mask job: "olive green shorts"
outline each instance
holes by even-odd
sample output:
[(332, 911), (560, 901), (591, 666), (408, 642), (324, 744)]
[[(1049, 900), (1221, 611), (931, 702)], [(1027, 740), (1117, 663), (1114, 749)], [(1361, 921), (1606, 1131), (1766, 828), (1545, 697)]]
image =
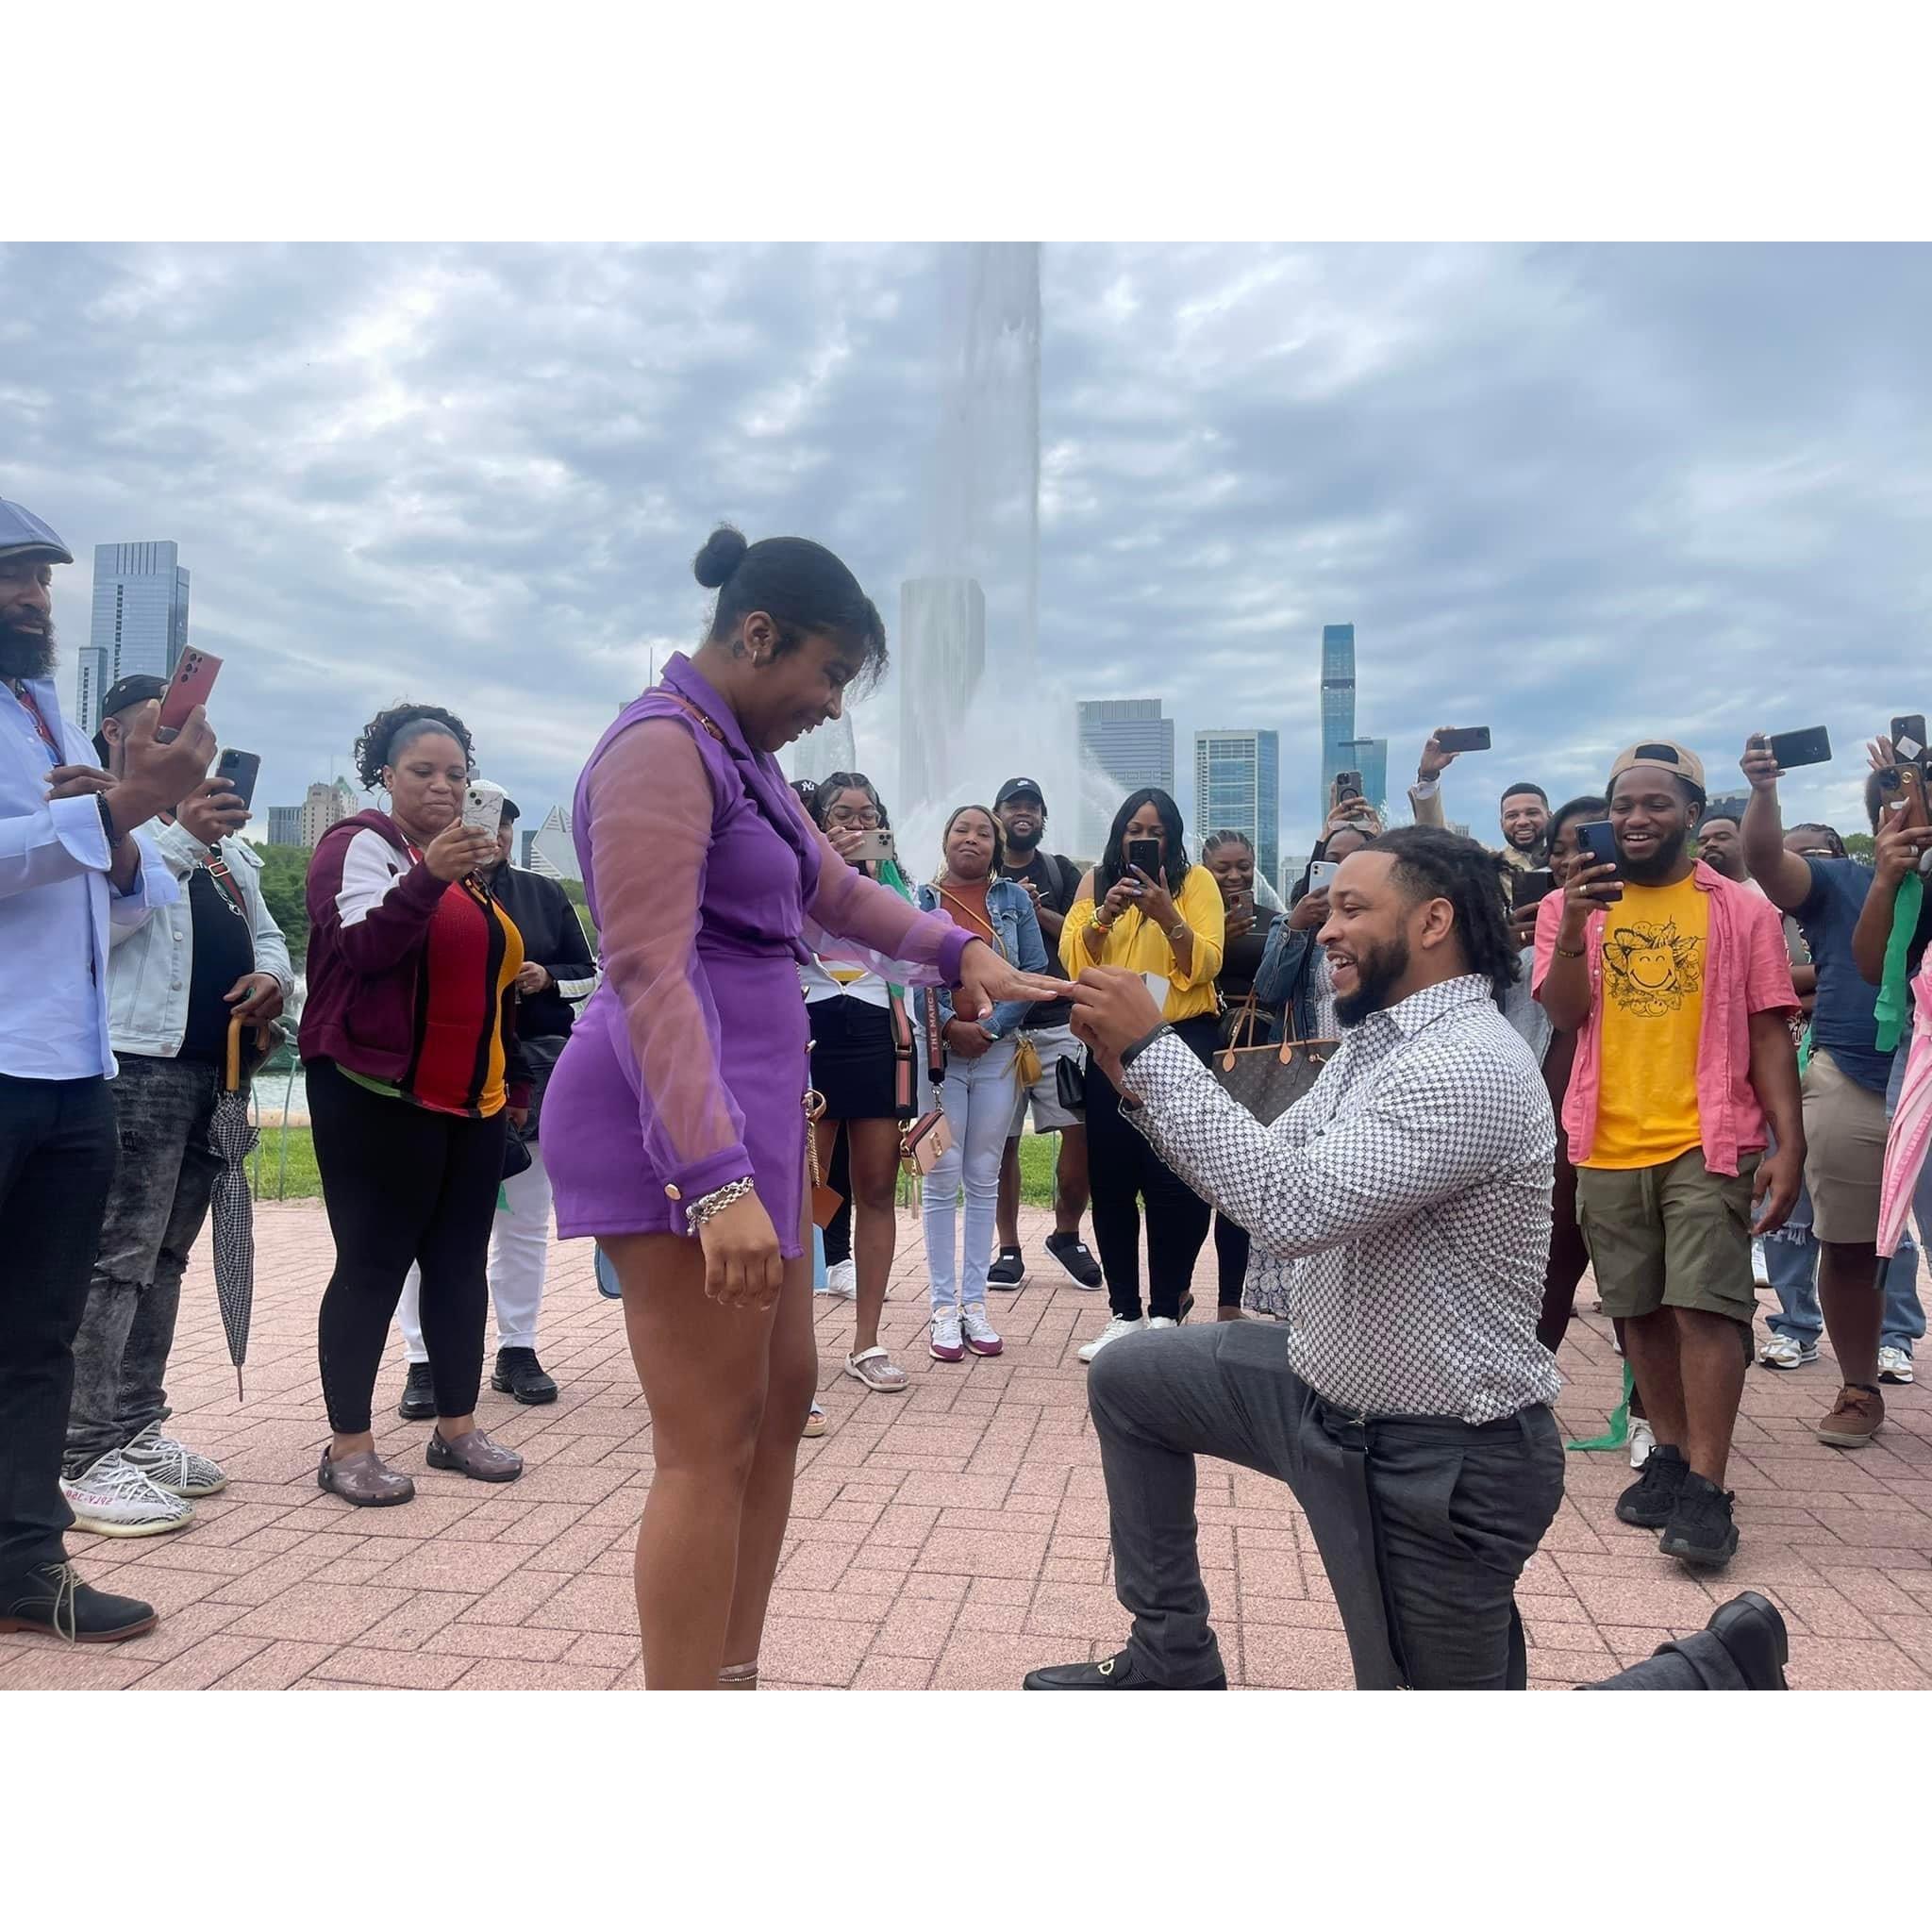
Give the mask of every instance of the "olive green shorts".
[(1647, 1315), (1666, 1306), (1720, 1314), (1749, 1326), (1757, 1311), (1752, 1262), (1753, 1180), (1763, 1155), (1757, 1152), (1742, 1155), (1737, 1177), (1715, 1176), (1707, 1170), (1701, 1150), (1692, 1150), (1666, 1164), (1634, 1170), (1577, 1169), (1577, 1212), (1606, 1315), (1624, 1320)]

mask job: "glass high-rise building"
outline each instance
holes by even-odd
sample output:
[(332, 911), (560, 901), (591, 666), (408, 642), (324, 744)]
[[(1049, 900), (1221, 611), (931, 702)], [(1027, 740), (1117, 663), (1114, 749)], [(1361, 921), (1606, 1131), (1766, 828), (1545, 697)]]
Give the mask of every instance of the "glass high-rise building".
[(1355, 636), (1353, 624), (1326, 625), (1323, 631), (1321, 671), (1321, 713), (1322, 749), (1316, 824), (1324, 824), (1330, 808), (1333, 779), (1342, 771), (1356, 769), (1356, 708)]
[(1194, 830), (1200, 841), (1215, 831), (1235, 830), (1245, 834), (1254, 845), (1259, 874), (1272, 882), (1279, 866), (1279, 735), (1274, 730), (1215, 730), (1196, 731), (1194, 738), (1195, 782)]
[(303, 807), (299, 806), (271, 806), (268, 810), (267, 843), (273, 847), (298, 847), (302, 841)]
[(142, 673), (163, 678), (171, 676), (187, 642), (191, 574), (178, 563), (178, 546), (172, 541), (99, 544), (94, 549), (92, 607), (89, 644), (81, 651), (76, 693), (76, 717), (88, 734), (98, 730), (102, 699), (113, 683), (124, 676)]
[(1081, 774), (1080, 856), (1091, 860), (1101, 856), (1115, 811), (1128, 794), (1142, 788), (1157, 787), (1172, 794), (1174, 789), (1174, 722), (1164, 718), (1159, 699), (1081, 701), (1078, 706), (1078, 736)]

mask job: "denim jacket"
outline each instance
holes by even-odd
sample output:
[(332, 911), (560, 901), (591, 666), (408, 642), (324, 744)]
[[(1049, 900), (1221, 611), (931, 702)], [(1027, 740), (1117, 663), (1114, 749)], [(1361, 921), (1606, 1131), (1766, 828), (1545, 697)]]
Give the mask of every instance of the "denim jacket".
[[(1030, 974), (1044, 974), (1048, 958), (1032, 900), (1016, 881), (998, 878), (990, 886), (987, 901), (988, 918), (999, 936), (1002, 954), (1022, 971)], [(1005, 1038), (1023, 1025), (1032, 1008), (1032, 1003), (1023, 1001), (998, 1003), (990, 1018), (981, 1021), (993, 1039)], [(918, 888), (917, 902), (922, 910), (950, 916), (951, 910), (933, 885), (924, 883)], [(954, 1017), (951, 991), (941, 988), (938, 995), (942, 1025)], [(914, 997), (915, 1019), (921, 1018), (924, 1000)]]
[[(1279, 1015), (1285, 1011), (1291, 1019), (1295, 1037), (1305, 1040), (1315, 1036), (1313, 974), (1314, 930), (1291, 930), (1288, 917), (1277, 918), (1271, 930), (1254, 985), (1257, 1003)], [(1277, 1040), (1283, 1037), (1278, 1018), (1271, 1028), (1270, 1038)]]
[[(115, 929), (108, 978), (108, 1011), (112, 1043), (115, 1053), (170, 1058), (179, 1052), (187, 1024), (193, 924), (187, 884), (206, 848), (180, 825), (154, 822), (141, 828), (179, 891), (175, 902), (154, 909), (136, 925)], [(273, 975), (280, 984), (285, 1006), (292, 1001), (294, 973), (286, 942), (263, 898), (258, 879), (262, 861), (253, 845), (230, 837), (219, 848), (248, 911), (257, 971)]]

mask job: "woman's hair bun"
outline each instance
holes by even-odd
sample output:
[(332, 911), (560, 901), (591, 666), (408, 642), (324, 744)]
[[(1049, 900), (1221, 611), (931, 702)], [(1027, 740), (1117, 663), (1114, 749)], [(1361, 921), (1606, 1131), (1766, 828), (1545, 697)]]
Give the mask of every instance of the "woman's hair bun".
[(750, 546), (742, 533), (728, 525), (722, 525), (708, 539), (692, 562), (696, 581), (707, 590), (719, 590), (727, 582), (744, 558)]

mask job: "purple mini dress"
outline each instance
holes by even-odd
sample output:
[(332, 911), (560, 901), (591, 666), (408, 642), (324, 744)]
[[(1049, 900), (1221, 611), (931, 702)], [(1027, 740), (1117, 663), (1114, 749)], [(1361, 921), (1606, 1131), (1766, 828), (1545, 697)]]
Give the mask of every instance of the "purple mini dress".
[(575, 789), (573, 827), (590, 907), (600, 934), (605, 975), (574, 1030), (545, 1091), (543, 1144), (561, 1237), (686, 1232), (683, 1205), (750, 1174), (789, 1258), (803, 1254), (810, 1032), (796, 969), (813, 954), (869, 966), (901, 984), (956, 984), (968, 937), (949, 921), (923, 913), (845, 864), (807, 817), (774, 757), (751, 749), (725, 703), (680, 653), (666, 665), (662, 683), (629, 705), (597, 745)]

